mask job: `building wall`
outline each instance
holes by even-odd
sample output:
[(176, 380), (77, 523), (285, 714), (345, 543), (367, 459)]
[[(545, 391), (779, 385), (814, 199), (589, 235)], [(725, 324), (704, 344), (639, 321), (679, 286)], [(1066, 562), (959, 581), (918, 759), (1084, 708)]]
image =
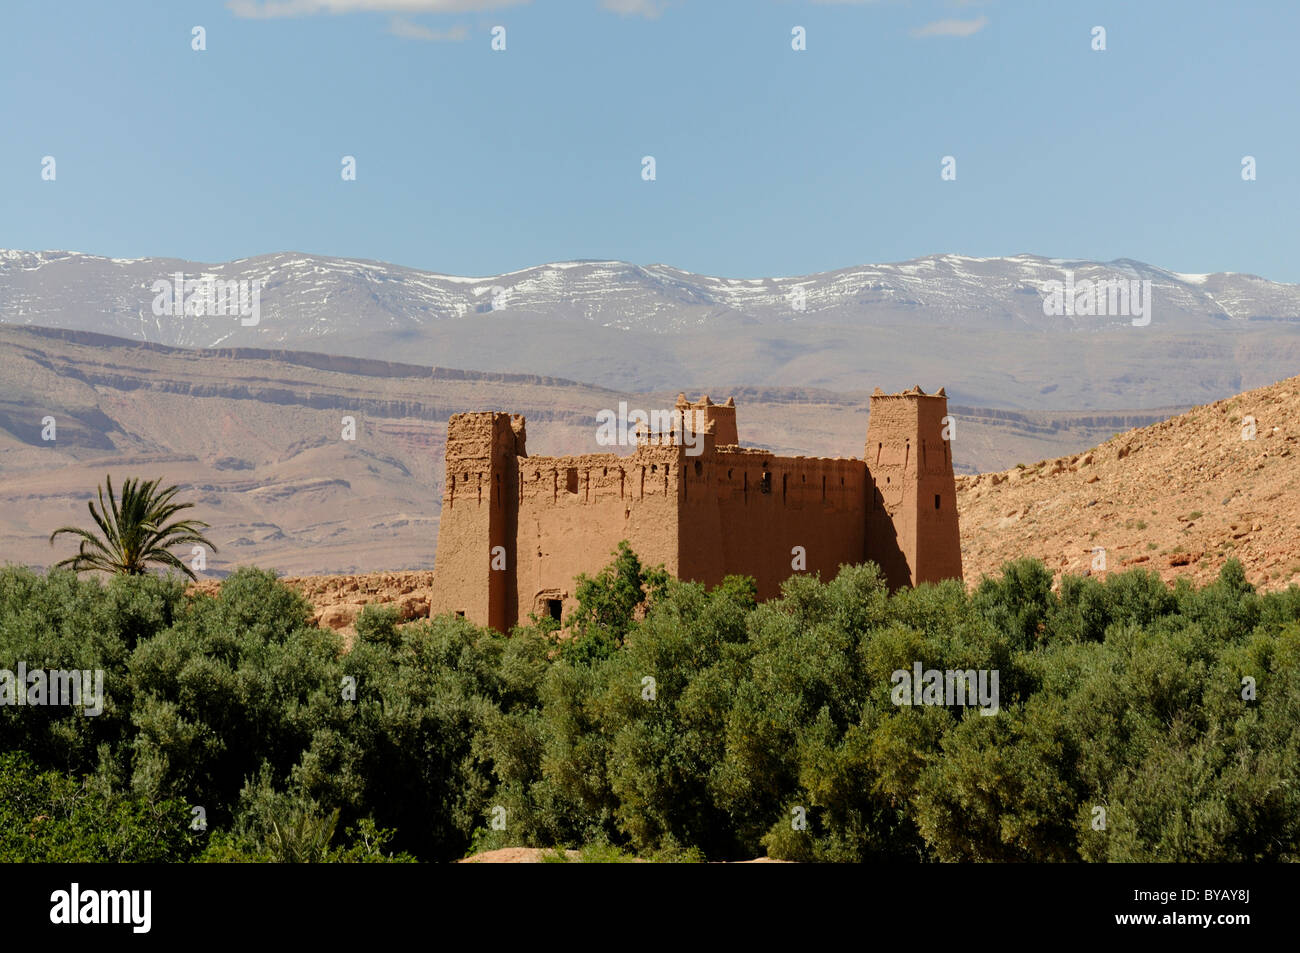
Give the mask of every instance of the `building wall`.
[(912, 568), (914, 564), (916, 533), (914, 509), (915, 493), (908, 494), (908, 474), (914, 463), (912, 442), (917, 424), (914, 401), (881, 400), (872, 395), (864, 457), (869, 474), (868, 557), (880, 566), (892, 588), (913, 584)]
[(544, 615), (546, 599), (561, 599), (565, 616), (575, 607), (574, 582), (579, 573), (594, 574), (610, 562), (619, 542), (626, 539), (644, 565), (661, 564), (674, 575), (680, 573), (677, 552), (678, 497), (676, 486), (679, 465), (677, 447), (639, 447), (632, 457), (603, 454), (563, 457), (527, 458), (519, 461), (521, 480), (515, 553), (510, 565), (517, 565), (515, 584), (520, 622), (526, 622), (531, 611)]
[(950, 578), (963, 578), (959, 528), (956, 506), (956, 490), (951, 455), (952, 440), (943, 437), (947, 407), (946, 396), (928, 396), (917, 399), (917, 429), (919, 445), (915, 514), (916, 518), (915, 570), (913, 584), (939, 581)]
[(819, 572), (823, 581), (835, 577), (841, 564), (862, 562), (865, 550), (867, 470), (861, 460), (775, 456), (760, 450), (731, 448), (685, 461), (681, 525), (681, 577), (715, 585), (730, 573), (754, 576), (760, 599), (778, 596), (781, 583), (796, 571), (792, 567), (795, 547), (803, 547), (805, 572)]

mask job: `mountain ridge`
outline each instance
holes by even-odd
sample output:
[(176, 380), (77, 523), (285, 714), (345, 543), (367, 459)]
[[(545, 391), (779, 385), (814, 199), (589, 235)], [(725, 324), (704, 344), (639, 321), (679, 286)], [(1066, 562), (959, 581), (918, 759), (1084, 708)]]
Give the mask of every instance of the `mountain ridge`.
[[(643, 265), (600, 259), (551, 263), (485, 277), (454, 276), (373, 261), (285, 252), (213, 264), (166, 258), (115, 259), (69, 252), (28, 252), (0, 251), (0, 320), (13, 325), (63, 328), (179, 347), (307, 351), (365, 360), (395, 361), (481, 372), (532, 374), (626, 391), (661, 390), (708, 378), (727, 388), (775, 385), (840, 391), (899, 390), (920, 378), (944, 382), (954, 400), (970, 406), (1036, 409), (1047, 392), (1060, 408), (1105, 410), (1181, 406), (1211, 400), (1288, 376), (1300, 364), (1300, 287), (1237, 272), (1197, 274), (1174, 272), (1128, 258), (1105, 263), (1027, 255), (984, 258), (948, 254), (792, 277), (726, 278), (695, 274), (667, 265)], [(229, 315), (154, 315), (153, 281), (173, 281), (177, 270), (188, 276), (263, 282), (258, 324), (246, 327)], [(1043, 287), (1069, 272), (1078, 280), (1151, 280), (1151, 325), (1135, 328), (1128, 316), (1045, 315)]]

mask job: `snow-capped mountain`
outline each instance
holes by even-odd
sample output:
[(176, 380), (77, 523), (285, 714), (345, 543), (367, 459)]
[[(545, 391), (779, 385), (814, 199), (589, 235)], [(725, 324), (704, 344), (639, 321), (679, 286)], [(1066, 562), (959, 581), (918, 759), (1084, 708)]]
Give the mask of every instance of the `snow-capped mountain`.
[[(113, 259), (68, 252), (0, 251), (0, 314), (6, 322), (82, 329), (177, 346), (311, 346), (360, 329), (379, 334), (415, 330), (439, 322), (510, 310), (536, 317), (579, 318), (610, 328), (670, 333), (735, 319), (765, 323), (895, 321), (904, 315), (944, 326), (1021, 321), (1028, 330), (1128, 324), (1127, 317), (1073, 315), (1056, 322), (1043, 314), (1043, 286), (1072, 272), (1076, 281), (1150, 279), (1156, 319), (1300, 320), (1300, 287), (1240, 274), (1193, 275), (1174, 273), (1132, 260), (1103, 263), (1021, 256), (989, 259), (943, 254), (895, 264), (868, 265), (801, 277), (737, 279), (698, 275), (665, 265), (640, 266), (618, 261), (565, 261), (482, 278), (445, 275), (377, 262), (282, 253), (214, 265), (168, 259)], [(186, 278), (260, 281), (260, 323), (251, 328), (218, 316), (155, 315), (155, 281), (172, 281), (178, 271)]]
[[(445, 275), (373, 261), (283, 253), (212, 265), (164, 258), (115, 259), (68, 252), (0, 251), (0, 322), (75, 329), (182, 347), (290, 349), (486, 370), (558, 375), (608, 386), (656, 388), (714, 381), (730, 386), (792, 385), (838, 388), (908, 386), (925, 371), (972, 403), (1029, 407), (1053, 391), (1070, 407), (1168, 406), (1264, 383), (1295, 373), (1300, 352), (1300, 287), (1237, 273), (1184, 275), (1128, 259), (1105, 263), (1020, 256), (997, 258), (938, 255), (895, 264), (867, 265), (799, 277), (736, 279), (692, 274), (666, 265), (641, 266), (617, 261), (565, 261), (482, 278)], [(181, 278), (258, 283), (257, 322), (227, 313), (188, 314), (159, 299), (158, 282), (172, 283)], [(1045, 290), (1055, 281), (1075, 288), (1115, 279), (1146, 295), (1148, 321), (1134, 321), (1130, 313), (1044, 313)]]

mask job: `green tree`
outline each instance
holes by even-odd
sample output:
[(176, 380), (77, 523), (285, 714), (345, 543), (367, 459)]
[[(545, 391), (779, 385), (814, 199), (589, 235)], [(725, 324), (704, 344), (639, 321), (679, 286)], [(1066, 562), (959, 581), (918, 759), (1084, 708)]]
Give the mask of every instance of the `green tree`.
[(665, 592), (669, 576), (661, 566), (646, 570), (625, 539), (619, 543), (612, 562), (592, 578), (582, 573), (576, 579), (576, 597), (580, 607), (565, 621), (574, 629), (575, 637), (564, 649), (564, 657), (571, 661), (591, 662), (609, 657), (622, 642), (635, 621), (638, 610)]
[(99, 570), (122, 575), (144, 575), (150, 564), (159, 564), (178, 569), (192, 580), (196, 577), (189, 567), (169, 551), (169, 547), (197, 543), (217, 552), (216, 547), (199, 531), (210, 527), (207, 523), (197, 520), (171, 520), (179, 511), (192, 507), (193, 503), (171, 502), (179, 487), (159, 488), (160, 480), (142, 482), (128, 478), (123, 485), (120, 500), (115, 497), (110, 477), (106, 475), (107, 503), (103, 486), (99, 490), (99, 504), (89, 500), (88, 509), (100, 533), (69, 525), (55, 530), (50, 537), (51, 546), (62, 533), (81, 538), (79, 553), (56, 564), (76, 571)]

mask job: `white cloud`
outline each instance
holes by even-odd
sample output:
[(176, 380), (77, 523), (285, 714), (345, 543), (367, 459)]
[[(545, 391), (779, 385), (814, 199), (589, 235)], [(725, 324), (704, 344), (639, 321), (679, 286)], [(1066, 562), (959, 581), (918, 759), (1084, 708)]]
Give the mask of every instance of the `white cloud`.
[(390, 21), (388, 32), (393, 35), (404, 38), (433, 42), (444, 41), (457, 42), (465, 40), (469, 34), (469, 28), (463, 25), (458, 25), (448, 30), (440, 31), (418, 24), (401, 17), (395, 17)]
[(659, 18), (668, 4), (654, 0), (602, 0), (602, 6), (606, 9), (624, 16), (640, 16), (650, 19)]
[(308, 16), (320, 14), (339, 14), (357, 12), (417, 13), (458, 13), (490, 10), (526, 3), (530, 0), (228, 0), (226, 5), (237, 17), (259, 19)]
[(973, 20), (949, 19), (935, 21), (911, 32), (911, 36), (918, 37), (947, 36), (952, 37), (967, 37), (979, 32), (990, 22), (986, 16), (981, 16)]

